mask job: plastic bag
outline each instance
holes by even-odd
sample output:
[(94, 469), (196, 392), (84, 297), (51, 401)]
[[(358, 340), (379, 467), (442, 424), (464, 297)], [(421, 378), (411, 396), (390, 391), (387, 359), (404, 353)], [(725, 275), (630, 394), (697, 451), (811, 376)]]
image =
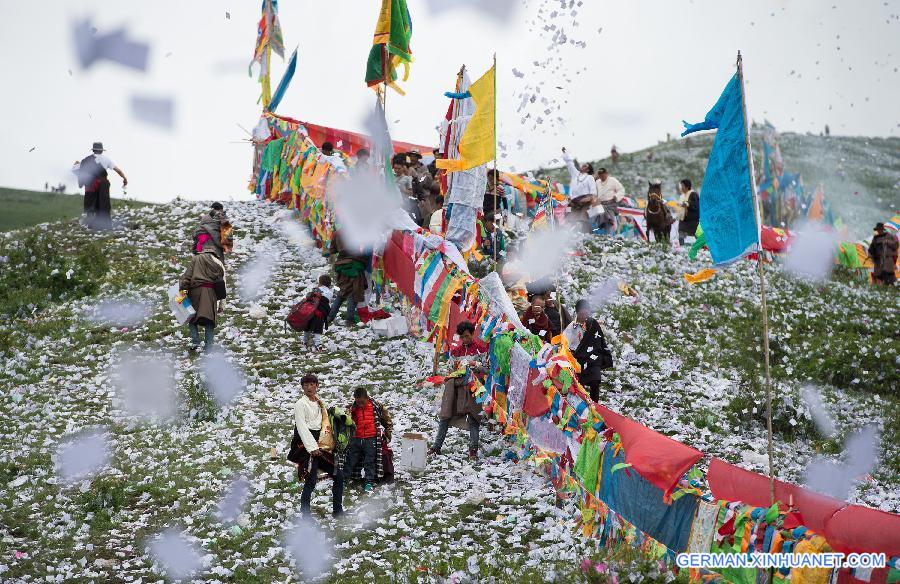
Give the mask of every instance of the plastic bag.
[(192, 305), (188, 296), (180, 291), (178, 282), (169, 287), (169, 306), (172, 312), (179, 324), (185, 324), (196, 315), (196, 311)]

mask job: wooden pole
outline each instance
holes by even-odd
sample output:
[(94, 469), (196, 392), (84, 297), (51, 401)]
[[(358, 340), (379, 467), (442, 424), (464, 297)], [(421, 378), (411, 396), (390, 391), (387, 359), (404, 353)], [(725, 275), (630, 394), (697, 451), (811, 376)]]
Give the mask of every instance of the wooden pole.
[[(445, 330), (443, 334), (438, 334), (438, 338), (436, 340), (432, 366), (432, 374), (437, 376), (439, 365), (440, 356), (443, 346), (446, 341), (446, 335), (450, 330)], [(455, 91), (458, 93), (461, 88), (462, 79), (465, 72), (465, 65), (463, 64), (458, 73), (455, 87)], [(456, 113), (455, 109), (451, 114), (451, 120), (456, 117)], [(449, 158), (449, 151), (448, 151), (443, 153), (445, 157)], [(447, 148), (449, 149), (450, 142), (449, 139), (446, 143)], [(451, 131), (448, 127), (448, 133)]]
[[(383, 84), (382, 107), (385, 125), (386, 125), (387, 116), (386, 109), (386, 99), (388, 91), (388, 87), (387, 80), (389, 72), (388, 64), (387, 60), (389, 56), (387, 52), (386, 45), (382, 45)], [(385, 154), (387, 157), (385, 161), (386, 166), (391, 163), (387, 160), (392, 158), (394, 154), (393, 149), (393, 145), (392, 142), (389, 146), (389, 152)]]
[(432, 370), (432, 375), (437, 375), (438, 372), (439, 362), (442, 346), (444, 342), (444, 335), (440, 334), (436, 340), (435, 349), (433, 357)]
[[(765, 374), (766, 402), (767, 433), (768, 443), (768, 459), (770, 490), (770, 503), (775, 504), (775, 488), (772, 419), (772, 406), (768, 317), (766, 295), (766, 285), (762, 259), (763, 250), (760, 245), (757, 252), (757, 263), (760, 286), (763, 333), (764, 370)], [(745, 94), (741, 54), (739, 50), (737, 57), (737, 71), (741, 88), (743, 113), (745, 128), (745, 139), (748, 162), (748, 171), (752, 191), (755, 216), (758, 230), (761, 229), (761, 219), (759, 212), (751, 148), (749, 134), (749, 128)]]
[[(556, 293), (560, 323), (560, 335), (565, 330), (564, 319), (563, 307), (561, 301), (561, 290), (559, 277), (559, 273), (555, 271), (555, 283)], [(549, 218), (551, 229), (555, 232), (556, 219), (552, 200), (552, 191), (549, 179), (547, 182), (547, 204), (549, 207)]]

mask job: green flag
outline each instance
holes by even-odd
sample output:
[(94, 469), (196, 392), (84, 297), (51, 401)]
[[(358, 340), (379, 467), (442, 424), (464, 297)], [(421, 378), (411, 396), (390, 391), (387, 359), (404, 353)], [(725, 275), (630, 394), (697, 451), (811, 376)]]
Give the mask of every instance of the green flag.
[(371, 87), (384, 83), (401, 94), (405, 93), (394, 83), (398, 79), (397, 66), (402, 63), (404, 67), (404, 81), (408, 78), (409, 64), (413, 61), (410, 46), (412, 27), (406, 0), (383, 0), (373, 39), (373, 44), (368, 57), (366, 69), (366, 84)]

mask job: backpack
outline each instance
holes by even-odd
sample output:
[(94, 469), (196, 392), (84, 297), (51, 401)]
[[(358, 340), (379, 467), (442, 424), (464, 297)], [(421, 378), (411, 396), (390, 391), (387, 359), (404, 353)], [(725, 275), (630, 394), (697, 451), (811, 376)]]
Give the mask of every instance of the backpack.
[(340, 406), (334, 406), (328, 409), (328, 415), (332, 426), (332, 430), (335, 444), (334, 449), (335, 452), (342, 452), (347, 448), (355, 432), (355, 425), (351, 415)]
[(313, 317), (317, 317), (321, 318), (323, 316), (319, 310), (319, 305), (322, 295), (318, 289), (315, 289), (308, 294), (304, 300), (294, 305), (291, 309), (286, 320), (287, 324), (294, 330), (300, 332), (304, 331)]
[(97, 179), (106, 178), (107, 174), (105, 169), (98, 163), (93, 155), (89, 155), (80, 162), (76, 175), (79, 187), (89, 187)]

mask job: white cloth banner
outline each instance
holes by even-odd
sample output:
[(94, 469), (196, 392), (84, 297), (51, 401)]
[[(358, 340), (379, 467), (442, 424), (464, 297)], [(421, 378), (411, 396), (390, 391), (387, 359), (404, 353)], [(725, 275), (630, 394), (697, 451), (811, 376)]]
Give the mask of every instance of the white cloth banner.
[(516, 413), (521, 411), (523, 407), (531, 357), (525, 349), (521, 347), (518, 343), (514, 343), (511, 353), (510, 360), (510, 375), (508, 393), (508, 405), (509, 413)]
[(479, 291), (485, 294), (489, 300), (489, 305), (488, 310), (491, 315), (504, 315), (520, 332), (527, 333), (528, 331), (521, 322), (509, 296), (507, 293), (497, 272), (492, 272), (485, 277), (479, 280)]

